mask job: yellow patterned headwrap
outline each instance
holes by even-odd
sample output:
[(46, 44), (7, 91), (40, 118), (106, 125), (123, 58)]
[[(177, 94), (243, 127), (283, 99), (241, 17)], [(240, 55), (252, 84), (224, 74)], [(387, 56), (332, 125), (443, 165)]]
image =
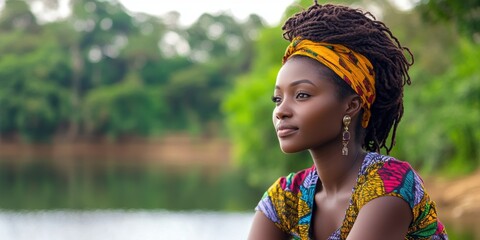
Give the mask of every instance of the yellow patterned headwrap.
[(371, 113), (370, 109), (375, 99), (375, 73), (372, 65), (366, 57), (340, 44), (332, 44), (320, 42), (315, 42), (298, 37), (293, 39), (287, 49), (283, 58), (283, 64), (292, 56), (297, 55), (301, 55), (309, 57), (318, 61), (333, 71), (339, 76), (359, 95), (362, 100), (362, 107), (364, 111), (362, 122), (362, 127), (367, 128)]

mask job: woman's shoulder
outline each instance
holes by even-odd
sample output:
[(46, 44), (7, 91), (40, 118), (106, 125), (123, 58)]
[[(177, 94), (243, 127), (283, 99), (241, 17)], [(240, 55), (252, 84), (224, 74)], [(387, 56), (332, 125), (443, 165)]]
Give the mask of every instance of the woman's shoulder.
[(359, 179), (353, 197), (358, 212), (366, 203), (376, 198), (384, 196), (394, 196), (403, 199), (411, 208), (413, 216), (412, 224), (409, 229), (409, 236), (425, 237), (428, 236), (446, 236), (445, 229), (437, 217), (436, 205), (430, 198), (424, 186), (423, 180), (420, 176), (408, 162), (402, 161), (390, 156), (387, 156), (376, 153), (369, 153), (366, 158), (359, 174)]
[(378, 153), (369, 153), (366, 157), (359, 175), (358, 186), (362, 192), (363, 195), (368, 195), (367, 199), (374, 198), (386, 195), (391, 195), (400, 197), (407, 201), (412, 208), (416, 205), (425, 194), (424, 190), (423, 181), (420, 176), (408, 162), (402, 161), (390, 156), (383, 155)]
[(415, 170), (408, 162), (397, 159), (391, 156), (384, 155), (377, 153), (368, 153), (365, 159), (359, 174), (360, 182), (369, 181), (381, 181), (385, 188), (385, 192), (389, 193), (400, 187), (405, 187), (412, 189), (411, 187), (418, 185), (423, 187), (423, 181), (419, 174)]
[(366, 156), (360, 172), (361, 175), (366, 175), (373, 171), (377, 171), (381, 169), (383, 171), (387, 171), (392, 173), (403, 174), (411, 170), (414, 174), (418, 175), (413, 168), (408, 162), (400, 160), (394, 157), (373, 152), (369, 152)]

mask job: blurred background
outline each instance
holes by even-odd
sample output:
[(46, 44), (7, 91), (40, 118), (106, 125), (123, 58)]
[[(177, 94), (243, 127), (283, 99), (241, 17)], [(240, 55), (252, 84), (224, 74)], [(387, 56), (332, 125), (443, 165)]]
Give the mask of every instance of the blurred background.
[[(288, 43), (281, 36), (281, 24), (289, 16), (310, 5), (313, 1), (244, 1), (48, 0), (2, 0), (0, 7), (0, 239), (246, 239), (255, 205), (265, 191), (278, 177), (312, 165), (308, 152), (285, 156), (280, 150), (271, 123), (271, 112), (274, 106), (270, 99), (283, 52)], [(415, 56), (415, 63), (411, 70), (412, 84), (405, 89), (405, 114), (399, 128), (393, 156), (409, 162), (420, 172), (452, 239), (480, 239), (480, 170), (480, 25), (480, 1), (406, 0), (354, 0), (348, 1), (328, 1), (366, 9), (385, 22), (404, 45), (410, 48)]]

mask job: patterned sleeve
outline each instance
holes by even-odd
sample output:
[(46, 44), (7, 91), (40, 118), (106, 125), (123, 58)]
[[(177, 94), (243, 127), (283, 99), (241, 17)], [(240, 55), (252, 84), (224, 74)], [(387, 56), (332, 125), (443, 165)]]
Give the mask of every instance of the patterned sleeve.
[(315, 192), (315, 185), (318, 178), (315, 171), (315, 167), (313, 165), (311, 168), (300, 171), (296, 173), (292, 173), (285, 177), (279, 178), (268, 190), (264, 195), (255, 209), (262, 212), (273, 222), (284, 232), (288, 234), (295, 239), (304, 239), (308, 238), (308, 229), (312, 206), (308, 199), (312, 199)]
[(291, 174), (286, 177), (282, 177), (277, 180), (264, 194), (260, 201), (256, 207), (255, 210), (263, 212), (267, 218), (274, 222), (276, 226), (280, 228), (284, 232), (288, 233), (291, 225), (288, 218), (285, 216), (286, 210), (285, 212), (286, 202), (287, 201), (291, 202), (293, 196), (291, 196), (290, 191), (285, 191), (285, 183), (287, 179), (292, 178), (293, 174)]
[(276, 223), (280, 223), (279, 218), (276, 210), (271, 199), (271, 195), (272, 196), (274, 192), (279, 192), (276, 189), (280, 187), (279, 184), (280, 179), (278, 179), (264, 194), (255, 209), (256, 211), (260, 211), (265, 214), (265, 216), (273, 222)]
[(364, 183), (358, 184), (357, 201), (358, 211), (368, 202), (376, 198), (384, 196), (394, 196), (402, 199), (409, 204), (412, 211), (413, 217), (412, 221), (409, 227), (406, 239), (429, 239), (433, 236), (440, 235), (445, 232), (443, 225), (437, 220), (437, 216), (435, 204), (425, 191), (423, 181), (420, 177), (407, 162), (398, 161), (393, 158), (383, 163), (373, 167), (366, 171), (365, 178), (360, 180)]

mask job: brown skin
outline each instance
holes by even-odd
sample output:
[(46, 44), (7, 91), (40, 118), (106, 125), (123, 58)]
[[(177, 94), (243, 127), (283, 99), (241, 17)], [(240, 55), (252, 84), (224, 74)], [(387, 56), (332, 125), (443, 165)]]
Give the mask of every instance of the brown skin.
[[(356, 136), (355, 127), (359, 120), (361, 111), (361, 100), (356, 94), (340, 100), (337, 87), (330, 77), (333, 72), (315, 60), (304, 57), (293, 57), (286, 62), (278, 73), (273, 100), (276, 104), (273, 114), (273, 121), (282, 151), (286, 153), (298, 152), (308, 149), (314, 162), (320, 180), (315, 197), (315, 205), (312, 222), (314, 239), (326, 239), (337, 229), (342, 225), (359, 169), (366, 154), (361, 147), (361, 141)], [(347, 239), (351, 240), (360, 239), (387, 239), (404, 239), (409, 225), (412, 220), (411, 210), (406, 202), (396, 197), (381, 197), (371, 201), (362, 208)], [(248, 240), (289, 239), (288, 235), (282, 232), (261, 212), (256, 212)], [(351, 116), (352, 122), (349, 129), (351, 136), (348, 146), (349, 152), (348, 156), (341, 155), (342, 143), (342, 119), (347, 114)]]

